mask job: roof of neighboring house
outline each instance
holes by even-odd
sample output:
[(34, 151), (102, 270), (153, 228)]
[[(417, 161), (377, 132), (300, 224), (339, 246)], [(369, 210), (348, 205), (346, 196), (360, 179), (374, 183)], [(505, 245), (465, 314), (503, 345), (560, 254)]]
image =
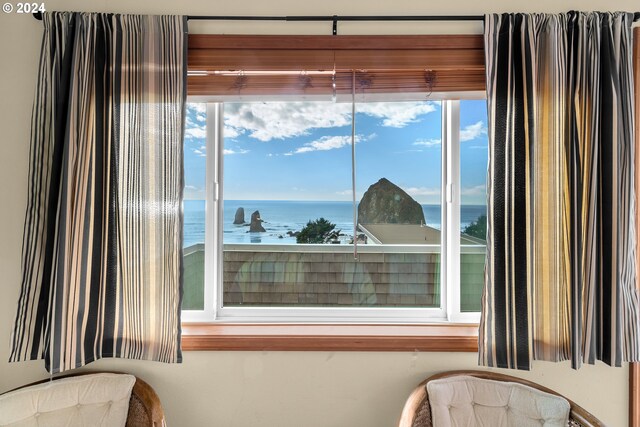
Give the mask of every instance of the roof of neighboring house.
[[(366, 234), (371, 243), (384, 244), (428, 244), (437, 245), (441, 244), (440, 230), (426, 225), (408, 224), (386, 224), (358, 224), (361, 231)], [(486, 245), (484, 240), (471, 236), (465, 234), (461, 234), (461, 245)]]

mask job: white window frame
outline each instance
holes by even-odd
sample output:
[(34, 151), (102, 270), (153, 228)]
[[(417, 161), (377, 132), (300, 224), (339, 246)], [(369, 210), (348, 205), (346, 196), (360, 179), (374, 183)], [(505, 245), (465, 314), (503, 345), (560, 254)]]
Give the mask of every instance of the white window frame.
[[(222, 181), (224, 164), (223, 159), (224, 102), (207, 102), (206, 152), (214, 154), (206, 156), (206, 194), (204, 302), (204, 310), (182, 310), (182, 319), (186, 322), (231, 322), (236, 323), (249, 322), (284, 323), (387, 323), (414, 324), (437, 323), (478, 323), (480, 314), (460, 311), (460, 117), (460, 100), (442, 99), (442, 134), (441, 155), (442, 161), (441, 194), (442, 240), (439, 246), (441, 257), (441, 306), (436, 308), (356, 307), (223, 307), (223, 270), (222, 206), (224, 187)], [(427, 252), (428, 246), (421, 246), (409, 249), (405, 246), (384, 245), (385, 252), (402, 251)], [(274, 251), (282, 250), (280, 245), (260, 245), (261, 250)], [(459, 99), (477, 99), (483, 95), (472, 93)], [(304, 245), (295, 250), (314, 251), (314, 245)], [(357, 248), (361, 254), (373, 250), (364, 245)], [(333, 250), (351, 250), (351, 246), (332, 246)]]

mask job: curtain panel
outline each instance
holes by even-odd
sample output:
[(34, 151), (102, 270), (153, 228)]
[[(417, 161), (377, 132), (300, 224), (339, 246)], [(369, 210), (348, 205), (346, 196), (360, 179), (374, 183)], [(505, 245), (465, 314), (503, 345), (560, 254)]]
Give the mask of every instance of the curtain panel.
[(183, 134), (186, 93), (186, 18), (177, 16), (146, 16), (56, 12), (44, 14), (44, 33), (32, 116), (28, 193), (22, 252), (22, 284), (11, 342), (10, 361), (44, 359), (48, 372), (55, 373), (75, 368), (104, 357), (118, 357), (180, 363), (180, 314), (182, 283), (182, 248)]
[(529, 370), (532, 360), (571, 361), (573, 368), (600, 360), (619, 367), (622, 361), (638, 361), (640, 353), (638, 331), (640, 325), (635, 256), (636, 247), (634, 173), (634, 100), (631, 26), (634, 15), (625, 13), (570, 13), (557, 15), (533, 14), (487, 15), (485, 23), (485, 38), (490, 154), (488, 177), (488, 236), (485, 286), (479, 337), (479, 360), (481, 365)]

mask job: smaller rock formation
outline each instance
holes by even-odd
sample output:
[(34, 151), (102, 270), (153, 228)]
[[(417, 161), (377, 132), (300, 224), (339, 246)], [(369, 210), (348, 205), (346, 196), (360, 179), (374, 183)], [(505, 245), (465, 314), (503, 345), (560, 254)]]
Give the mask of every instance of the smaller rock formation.
[(244, 208), (243, 207), (239, 207), (236, 211), (234, 220), (233, 224), (236, 225), (240, 225), (245, 223), (244, 210)]
[(263, 220), (260, 218), (260, 214), (259, 211), (254, 211), (251, 216), (251, 220), (249, 232), (263, 232), (267, 231), (263, 228), (262, 224)]

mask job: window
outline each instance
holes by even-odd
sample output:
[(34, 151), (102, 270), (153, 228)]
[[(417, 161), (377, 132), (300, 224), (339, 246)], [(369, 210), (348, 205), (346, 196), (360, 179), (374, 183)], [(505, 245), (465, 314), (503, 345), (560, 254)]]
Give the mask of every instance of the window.
[[(476, 320), (484, 268), (484, 234), (486, 230), (485, 188), (487, 157), (485, 106), (483, 100), (441, 101), (368, 102), (356, 104), (355, 165), (357, 210), (355, 231), (352, 197), (351, 103), (329, 101), (189, 103), (185, 147), (185, 291), (183, 305), (187, 317), (204, 319), (329, 320), (354, 319), (372, 321)], [(300, 235), (309, 222), (320, 226), (324, 219), (329, 230), (311, 243)], [(218, 172), (208, 180), (215, 184), (207, 189), (207, 167)]]
[[(189, 104), (185, 142), (185, 269), (184, 320), (203, 320), (380, 322), (477, 321), (484, 262), (483, 220), (487, 157), (485, 101), (477, 98), (484, 86), (482, 38), (473, 36), (452, 37), (428, 36), (415, 38), (301, 37), (294, 43), (283, 37), (191, 36), (189, 58)], [(354, 82), (357, 94), (355, 143), (352, 147), (350, 93)]]

